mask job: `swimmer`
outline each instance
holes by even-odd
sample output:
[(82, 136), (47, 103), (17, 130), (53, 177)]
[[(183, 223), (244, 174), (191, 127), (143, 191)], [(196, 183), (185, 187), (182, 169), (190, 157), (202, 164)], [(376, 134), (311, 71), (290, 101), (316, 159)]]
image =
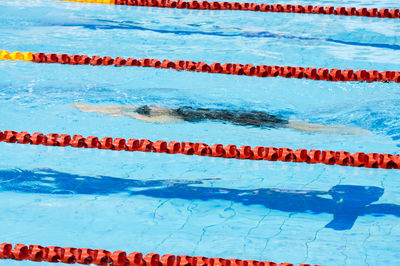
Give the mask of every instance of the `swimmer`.
[(265, 112), (215, 109), (196, 108), (188, 107), (183, 107), (172, 109), (159, 106), (149, 106), (145, 105), (140, 107), (134, 106), (95, 106), (78, 103), (73, 103), (73, 106), (84, 112), (94, 112), (114, 116), (125, 116), (140, 120), (147, 122), (158, 123), (183, 122), (199, 122), (208, 120), (226, 122), (238, 125), (271, 128), (285, 127), (303, 131), (314, 132), (347, 134), (351, 135), (367, 133), (370, 131), (358, 128), (350, 128), (343, 126), (328, 126), (298, 121), (292, 121)]

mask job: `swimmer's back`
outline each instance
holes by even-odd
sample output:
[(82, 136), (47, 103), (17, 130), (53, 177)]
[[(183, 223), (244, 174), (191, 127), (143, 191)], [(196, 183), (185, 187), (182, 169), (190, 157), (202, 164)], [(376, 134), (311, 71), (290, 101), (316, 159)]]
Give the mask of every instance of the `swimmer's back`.
[(214, 109), (194, 108), (185, 106), (174, 110), (177, 116), (181, 117), (184, 121), (193, 122), (199, 122), (205, 120), (218, 120), (224, 122), (229, 122), (235, 124), (248, 126), (263, 127), (277, 127), (287, 125), (289, 121), (264, 112), (254, 111), (228, 110), (218, 109)]

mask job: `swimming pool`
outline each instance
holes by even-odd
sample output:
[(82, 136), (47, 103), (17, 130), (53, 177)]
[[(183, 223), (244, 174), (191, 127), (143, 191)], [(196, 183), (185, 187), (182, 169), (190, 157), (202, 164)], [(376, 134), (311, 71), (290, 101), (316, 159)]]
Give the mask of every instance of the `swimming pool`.
[[(397, 265), (400, 260), (398, 253), (400, 187), (398, 170), (376, 169), (282, 162), (239, 160), (193, 156), (10, 144), (1, 142), (0, 180), (3, 218), (0, 224), (1, 242), (84, 247), (120, 250), (262, 260), (330, 265)], [(398, 154), (400, 134), (399, 110), (400, 96), (398, 83), (329, 82), (301, 79), (265, 78), (199, 73), (149, 68), (36, 64), (30, 62), (0, 61), (0, 130), (75, 134), (132, 138), (140, 138), (260, 146), (356, 151)], [(183, 10), (120, 6), (37, 0), (33, 1), (7, 1), (0, 3), (0, 28), (1, 50), (44, 52), (182, 60), (338, 68), (392, 70), (400, 70), (400, 25), (397, 20), (372, 18), (297, 14)], [(307, 133), (284, 128), (264, 129), (217, 122), (154, 124), (123, 117), (114, 117), (93, 113), (84, 113), (72, 107), (73, 102), (101, 105), (158, 105), (174, 108), (182, 106), (263, 111), (300, 121), (368, 129), (371, 134), (353, 135)], [(359, 1), (312, 1), (313, 5), (399, 8), (396, 1), (371, 2)], [(30, 263), (4, 260), (3, 265), (19, 265)], [(295, 1), (301, 5), (311, 1)]]

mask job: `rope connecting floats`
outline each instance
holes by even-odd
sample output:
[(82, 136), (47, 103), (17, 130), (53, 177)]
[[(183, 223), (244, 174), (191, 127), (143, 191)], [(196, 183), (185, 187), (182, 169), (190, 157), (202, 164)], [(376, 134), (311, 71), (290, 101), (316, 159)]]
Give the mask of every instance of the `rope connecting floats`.
[(267, 12), (290, 13), (298, 13), (319, 14), (332, 15), (355, 16), (369, 17), (390, 18), (400, 18), (399, 9), (390, 9), (384, 8), (379, 10), (376, 8), (361, 8), (357, 9), (354, 7), (343, 7), (323, 6), (301, 5), (279, 4), (265, 4), (249, 3), (227, 2), (206, 1), (158, 0), (62, 0), (64, 1), (108, 4), (121, 5), (154, 7), (167, 8), (185, 9), (208, 10), (239, 10), (244, 11)]
[(31, 135), (27, 132), (3, 131), (4, 133), (0, 131), (0, 141), (11, 143), (52, 146), (60, 146), (64, 147), (69, 146), (77, 148), (92, 148), (125, 151), (134, 151), (176, 154), (193, 155), (237, 159), (260, 160), (291, 162), (301, 162), (311, 164), (317, 163), (331, 165), (337, 165), (359, 167), (394, 169), (400, 169), (400, 155), (357, 152), (353, 154), (345, 151), (315, 150), (308, 151), (304, 149), (293, 150), (288, 148), (281, 148), (257, 146), (253, 148), (250, 146), (244, 145), (238, 148), (236, 145), (226, 145), (225, 147), (221, 144), (208, 145), (204, 143), (196, 143), (171, 141), (169, 142), (161, 140), (153, 142), (147, 139), (130, 139), (105, 137), (101, 139), (92, 135), (86, 138), (79, 135), (58, 134), (54, 133), (45, 135), (41, 133), (37, 132)]
[[(69, 247), (61, 247), (53, 246), (43, 247), (39, 245), (31, 245), (27, 246), (23, 244), (17, 244), (13, 246), (7, 242), (0, 245), (0, 259), (27, 260), (39, 262), (43, 261), (55, 263), (63, 263), (72, 264), (76, 263), (83, 264), (108, 265), (119, 266), (278, 266), (278, 264), (273, 262), (267, 261), (243, 260), (235, 259), (209, 258), (198, 256), (193, 257), (184, 255), (175, 256), (170, 254), (161, 255), (154, 253), (149, 253), (143, 257), (143, 253), (133, 252), (129, 254), (123, 251), (110, 252), (102, 249), (75, 248)], [(294, 266), (290, 263), (280, 263), (279, 266)], [(309, 264), (299, 264), (299, 266), (312, 266)]]
[(278, 77), (291, 78), (333, 81), (355, 81), (378, 82), (393, 82), (400, 83), (400, 71), (396, 71), (358, 70), (344, 69), (346, 70), (337, 69), (315, 68), (311, 67), (305, 68), (301, 67), (260, 65), (254, 66), (250, 64), (245, 65), (230, 63), (213, 63), (209, 65), (204, 62), (184, 61), (182, 60), (173, 62), (169, 60), (162, 60), (145, 58), (141, 59), (129, 58), (125, 59), (121, 57), (112, 58), (107, 56), (103, 57), (97, 56), (58, 54), (33, 53), (29, 52), (23, 53), (16, 51), (11, 53), (0, 49), (0, 60), (16, 60), (29, 61), (39, 63), (53, 63), (79, 65), (91, 65), (116, 66), (120, 67), (125, 66), (148, 67), (169, 69), (182, 70), (197, 72), (226, 74), (265, 77)]

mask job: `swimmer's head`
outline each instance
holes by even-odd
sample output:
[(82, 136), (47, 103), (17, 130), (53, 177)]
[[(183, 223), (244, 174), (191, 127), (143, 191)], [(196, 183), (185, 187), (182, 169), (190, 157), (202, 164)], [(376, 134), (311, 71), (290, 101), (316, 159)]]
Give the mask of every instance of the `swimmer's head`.
[(150, 115), (150, 111), (153, 109), (148, 106), (140, 106), (142, 107), (138, 107), (136, 110), (137, 113), (143, 115)]
[(172, 110), (164, 107), (156, 106), (142, 106), (138, 108), (137, 107), (136, 111), (138, 114), (145, 115), (157, 116), (164, 115), (170, 115), (174, 112)]

